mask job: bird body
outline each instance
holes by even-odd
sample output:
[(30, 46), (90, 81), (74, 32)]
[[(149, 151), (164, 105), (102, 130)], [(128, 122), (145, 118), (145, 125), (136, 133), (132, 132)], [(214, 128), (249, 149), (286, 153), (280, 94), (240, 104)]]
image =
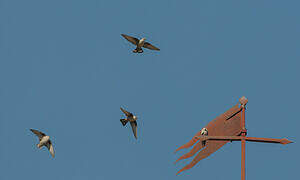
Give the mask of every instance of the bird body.
[(45, 146), (47, 147), (49, 151), (53, 158), (55, 156), (54, 149), (51, 141), (49, 136), (48, 136), (42, 132), (37, 130), (31, 129), (30, 129), (39, 139), (39, 144), (38, 142), (37, 147), (41, 149), (44, 145)]
[(145, 38), (141, 38), (143, 39), (140, 39), (138, 44), (137, 47), (138, 48), (139, 48), (143, 47), (145, 40)]
[[(200, 133), (201, 133), (202, 136), (207, 136), (208, 135), (208, 131), (207, 128), (202, 128)], [(202, 141), (202, 145), (205, 146), (206, 145), (206, 141)]]
[(49, 136), (46, 136), (42, 137), (42, 138), (39, 143), (39, 144), (36, 145), (40, 148), (40, 149), (47, 144), (50, 139), (50, 137)]
[(133, 122), (137, 120), (137, 117), (135, 116), (131, 116), (133, 117), (128, 117), (127, 120), (131, 122)]

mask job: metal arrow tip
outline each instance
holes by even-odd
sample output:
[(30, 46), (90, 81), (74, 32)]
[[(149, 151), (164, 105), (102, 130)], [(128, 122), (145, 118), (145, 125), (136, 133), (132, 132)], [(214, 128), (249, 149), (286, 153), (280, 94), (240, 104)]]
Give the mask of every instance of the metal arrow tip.
[(285, 145), (286, 144), (292, 143), (294, 142), (287, 140), (289, 139), (283, 138), (285, 139), (282, 139), (280, 143)]

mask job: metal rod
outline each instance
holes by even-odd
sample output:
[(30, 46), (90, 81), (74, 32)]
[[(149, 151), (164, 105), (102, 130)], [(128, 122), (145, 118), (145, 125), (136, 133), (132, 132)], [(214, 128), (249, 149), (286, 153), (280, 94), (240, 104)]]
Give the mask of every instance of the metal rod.
[(245, 139), (245, 141), (255, 142), (272, 143), (273, 143), (288, 144), (293, 142), (285, 138), (280, 139), (272, 138), (262, 138), (256, 137), (238, 136), (196, 136), (195, 138), (202, 141), (211, 141), (209, 140), (216, 141), (242, 141), (240, 140)]
[(281, 139), (270, 138), (266, 138), (250, 137), (245, 137), (246, 139), (246, 141), (258, 142), (269, 143), (279, 143), (284, 145), (287, 144), (291, 143), (293, 142), (285, 138)]
[(245, 160), (246, 154), (245, 156), (246, 151), (245, 153), (246, 145), (246, 141), (245, 139), (247, 132), (245, 125), (245, 106), (246, 104), (242, 102), (241, 103), (242, 110), (241, 115), (241, 120), (242, 130), (241, 137), (242, 135), (241, 146), (241, 180), (245, 180), (245, 172), (246, 174), (245, 165)]
[(245, 148), (246, 142), (244, 138), (241, 140), (241, 180), (245, 180)]

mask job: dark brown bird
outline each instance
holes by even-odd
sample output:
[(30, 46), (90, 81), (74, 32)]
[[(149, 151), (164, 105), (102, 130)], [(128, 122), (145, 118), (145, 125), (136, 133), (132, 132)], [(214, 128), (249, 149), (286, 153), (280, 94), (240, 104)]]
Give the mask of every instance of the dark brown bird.
[(121, 34), (124, 38), (133, 44), (136, 45), (136, 49), (133, 50), (134, 53), (143, 53), (143, 51), (142, 47), (147, 48), (153, 50), (161, 51), (160, 50), (160, 49), (147, 42), (145, 42), (145, 38), (140, 39), (140, 40), (134, 37), (129, 36), (124, 34)]
[(137, 139), (137, 117), (135, 116), (131, 113), (125, 110), (121, 107), (120, 106), (121, 111), (126, 115), (126, 118), (124, 119), (120, 119), (120, 121), (124, 127), (127, 123), (128, 122), (130, 122), (130, 124), (132, 128), (133, 133), (136, 139)]

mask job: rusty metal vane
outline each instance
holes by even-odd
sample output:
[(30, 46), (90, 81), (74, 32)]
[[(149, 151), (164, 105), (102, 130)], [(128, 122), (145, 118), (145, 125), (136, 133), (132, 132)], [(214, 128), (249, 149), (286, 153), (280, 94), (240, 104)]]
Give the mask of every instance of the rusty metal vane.
[[(239, 98), (239, 104), (234, 106), (224, 113), (212, 121), (208, 123), (208, 125), (200, 131), (187, 143), (179, 147), (175, 152), (179, 151), (179, 150), (192, 147), (194, 144), (194, 147), (187, 153), (181, 156), (175, 163), (183, 159), (186, 159), (194, 156), (198, 151), (198, 153), (191, 162), (180, 170), (179, 170), (177, 174), (181, 173), (181, 172), (191, 168), (195, 165), (201, 160), (207, 157), (218, 150), (228, 142), (237, 141), (241, 141), (242, 148), (241, 179), (245, 180), (245, 141), (256, 142), (273, 143), (286, 144), (293, 143), (285, 138), (281, 139), (269, 138), (247, 137), (247, 131), (245, 127), (245, 107), (248, 101), (245, 97)], [(203, 133), (205, 128), (205, 134)]]

